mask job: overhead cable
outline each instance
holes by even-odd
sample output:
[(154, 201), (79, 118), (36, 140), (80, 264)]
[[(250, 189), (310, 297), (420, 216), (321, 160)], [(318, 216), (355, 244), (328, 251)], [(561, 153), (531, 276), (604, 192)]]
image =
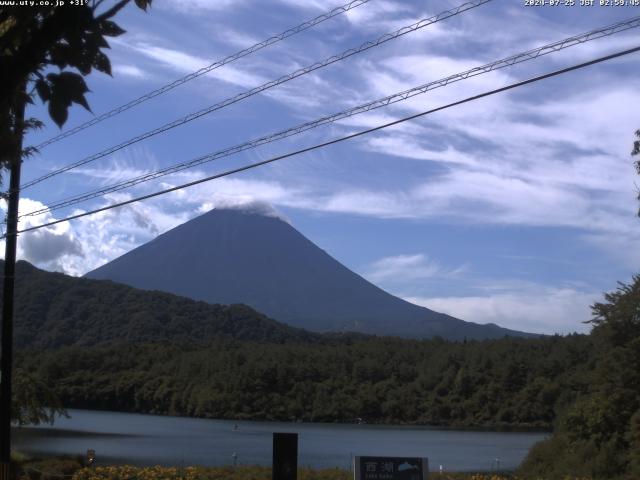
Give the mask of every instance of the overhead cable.
[[(639, 46), (558, 70), (476, 95), (439, 107), (425, 111), (371, 128), (332, 140), (301, 149), (265, 160), (240, 167), (183, 184), (103, 207), (69, 216), (65, 218), (22, 229), (15, 233), (18, 234), (36, 230), (109, 210), (131, 204), (193, 186), (255, 168), (287, 158), (295, 156), (368, 134), (418, 118), (440, 111), (496, 94), (583, 68), (640, 51)], [(6, 233), (0, 239), (7, 238)]]
[(230, 147), (123, 181), (61, 200), (47, 207), (23, 214), (22, 216), (33, 216), (71, 206), (171, 174), (206, 163), (226, 157), (266, 144), (305, 132), (305, 131), (408, 99), (446, 85), (530, 60), (574, 46), (640, 26), (640, 16), (571, 37), (520, 53), (434, 81), (330, 115)]
[(55, 170), (21, 185), (22, 190), (60, 174), (102, 158), (141, 141), (172, 129), (260, 93), (304, 75), (378, 46), (402, 36), (485, 4), (493, 0), (474, 0), (465, 3), (453, 9), (448, 10), (410, 25), (401, 28), (391, 33), (385, 34), (375, 40), (366, 42), (355, 48), (350, 49), (321, 61), (295, 71), (291, 73), (241, 93), (237, 95), (168, 123), (92, 155)]
[(283, 32), (251, 46), (189, 74), (113, 109), (67, 131), (48, 139), (35, 147), (40, 149), (77, 133), (132, 108), (153, 98), (163, 94), (179, 86), (214, 70), (258, 51), (315, 26), (327, 20), (347, 12), (369, 2), (371, 0), (355, 0), (335, 8), (328, 12), (302, 23)]

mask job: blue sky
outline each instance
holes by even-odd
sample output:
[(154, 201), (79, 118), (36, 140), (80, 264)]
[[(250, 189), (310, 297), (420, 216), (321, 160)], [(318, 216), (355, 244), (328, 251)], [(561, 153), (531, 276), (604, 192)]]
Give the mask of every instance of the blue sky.
[[(640, 81), (636, 54), (445, 111), (365, 137), (138, 204), (20, 236), (19, 255), (41, 267), (81, 275), (212, 207), (239, 206), (261, 201), (273, 207), (307, 237), (351, 269), (395, 295), (466, 320), (543, 333), (588, 331), (589, 305), (639, 270), (640, 233), (631, 150), (634, 129), (639, 128)], [(496, 0), (295, 80), (24, 191), (20, 210), (25, 213), (57, 200), (217, 150), (539, 46), (640, 14), (638, 7), (526, 7), (523, 0)], [(89, 77), (89, 103), (98, 114), (341, 4), (340, 0), (157, 0), (148, 15), (130, 6), (117, 20), (129, 33), (111, 41), (114, 78), (97, 73)], [(25, 182), (145, 131), (411, 23), (464, 3), (451, 1), (372, 0), (353, 11), (197, 79), (125, 113), (50, 146), (24, 164)], [(84, 204), (23, 221), (26, 226), (184, 182), (317, 143), (598, 56), (638, 45), (637, 29), (448, 86), (389, 107), (354, 117)], [(27, 144), (36, 144), (60, 132), (47, 117), (46, 128), (29, 136)], [(74, 107), (65, 130), (91, 118), (92, 114)], [(45, 120), (46, 112), (38, 105), (28, 112)]]

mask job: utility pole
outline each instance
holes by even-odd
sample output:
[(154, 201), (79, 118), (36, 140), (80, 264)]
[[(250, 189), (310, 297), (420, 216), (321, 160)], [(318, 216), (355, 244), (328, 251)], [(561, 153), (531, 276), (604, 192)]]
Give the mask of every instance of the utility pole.
[(24, 115), (26, 100), (26, 92), (24, 85), (17, 97), (14, 109), (14, 126), (13, 130), (15, 141), (13, 151), (9, 152), (10, 178), (10, 185), (7, 200), (7, 226), (5, 244), (5, 256), (3, 285), (0, 372), (0, 480), (10, 480), (12, 476), (10, 459), (11, 443), (12, 370), (14, 291), (19, 197), (24, 127)]

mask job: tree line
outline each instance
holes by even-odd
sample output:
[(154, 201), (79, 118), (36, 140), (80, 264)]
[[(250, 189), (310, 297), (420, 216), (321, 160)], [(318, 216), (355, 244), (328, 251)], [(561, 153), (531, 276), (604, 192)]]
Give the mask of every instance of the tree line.
[(417, 341), (389, 338), (335, 339), (318, 344), (298, 343), (279, 344), (220, 340), (205, 346), (166, 343), (109, 345), (90, 348), (68, 347), (43, 352), (23, 351), (17, 360), (24, 371), (40, 378), (53, 389), (66, 407), (87, 408), (214, 418), (340, 422), (396, 423), (467, 427), (509, 427), (551, 429), (558, 412), (571, 403), (580, 392), (586, 392), (590, 381), (590, 367), (595, 362), (592, 338), (582, 335), (573, 335), (566, 337), (556, 336), (529, 340), (508, 338), (481, 342), (448, 342), (440, 339)]

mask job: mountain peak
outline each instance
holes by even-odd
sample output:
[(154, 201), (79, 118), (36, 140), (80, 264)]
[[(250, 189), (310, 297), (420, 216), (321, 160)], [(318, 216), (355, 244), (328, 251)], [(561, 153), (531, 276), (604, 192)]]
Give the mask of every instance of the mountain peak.
[(163, 291), (211, 303), (229, 304), (244, 303), (276, 320), (298, 327), (320, 332), (333, 331), (355, 331), (363, 333), (409, 337), (426, 337), (439, 336), (453, 340), (493, 338), (522, 334), (492, 325), (481, 325), (460, 320), (407, 302), (384, 291), (345, 267), (298, 232), (268, 204), (257, 202), (236, 202), (221, 205), (161, 235), (152, 241), (87, 274), (89, 278), (108, 279), (142, 289)]
[(222, 201), (208, 202), (203, 205), (200, 210), (204, 215), (227, 211), (252, 215), (258, 215), (271, 218), (275, 218), (291, 225), (290, 221), (270, 203), (253, 199), (247, 199), (241, 198), (239, 199), (227, 199)]

